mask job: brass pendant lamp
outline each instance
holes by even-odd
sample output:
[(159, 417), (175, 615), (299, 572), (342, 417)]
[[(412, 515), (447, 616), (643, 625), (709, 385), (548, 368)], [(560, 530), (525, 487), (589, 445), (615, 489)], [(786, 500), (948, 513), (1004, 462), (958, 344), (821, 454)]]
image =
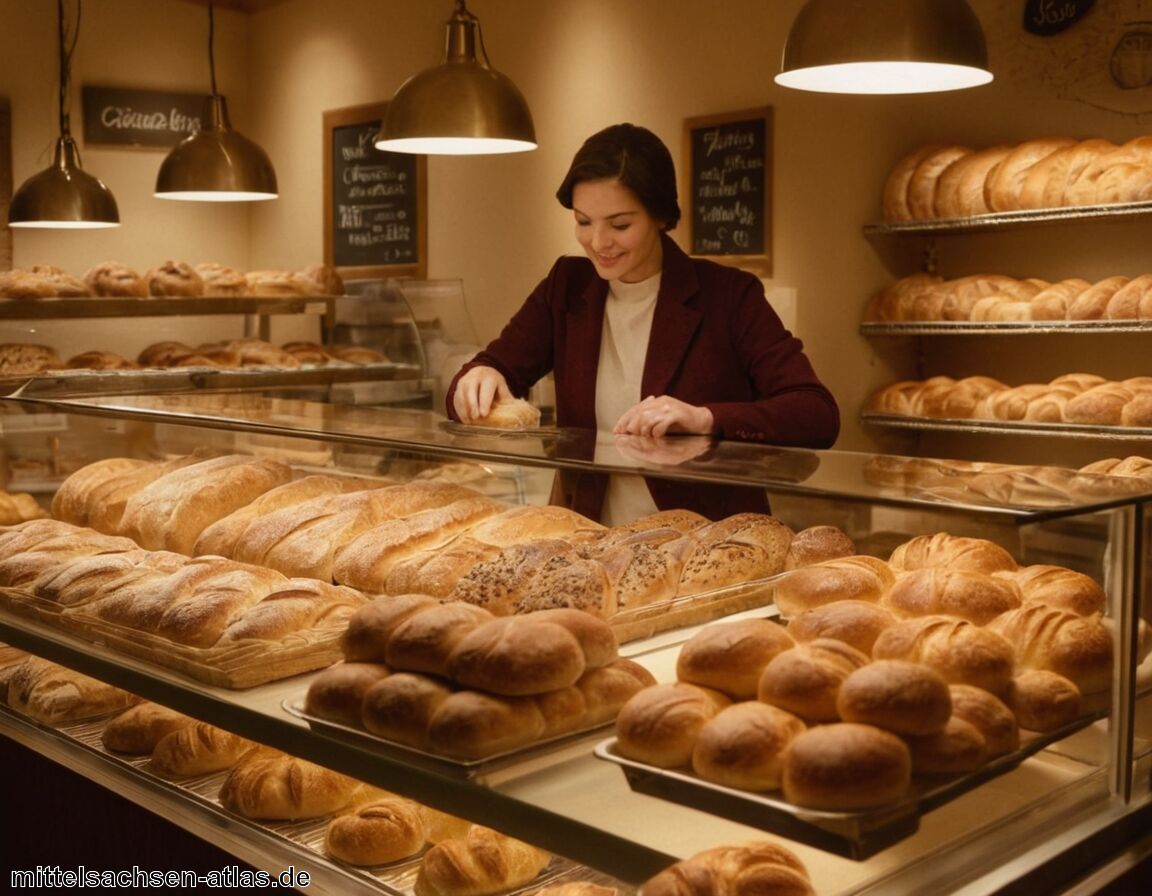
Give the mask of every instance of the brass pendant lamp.
[(158, 198), (199, 201), (257, 201), (277, 198), (278, 192), (275, 170), (266, 152), (257, 144), (232, 129), (227, 110), (225, 97), (217, 92), (214, 58), (214, 7), (209, 3), (209, 61), (212, 94), (205, 99), (203, 118), (200, 129), (176, 145), (163, 160), (158, 173), (154, 195)]
[(26, 180), (15, 193), (9, 207), (8, 224), (16, 228), (49, 228), (68, 229), (116, 227), (120, 223), (117, 201), (105, 184), (82, 169), (79, 150), (70, 132), (69, 107), (71, 58), (79, 35), (80, 0), (77, 4), (77, 16), (70, 46), (67, 41), (64, 20), (63, 0), (58, 0), (59, 84), (58, 112), (59, 132), (51, 166)]
[(937, 92), (980, 86), (994, 79), (988, 68), (986, 45), (980, 23), (965, 0), (808, 0), (798, 13), (785, 44), (781, 71), (774, 80), (784, 87), (820, 92), (855, 94), (895, 94)]
[(445, 60), (443, 64), (421, 71), (403, 83), (388, 104), (375, 145), (378, 149), (397, 152), (459, 155), (522, 152), (535, 149), (537, 145), (532, 117), (524, 97), (511, 80), (491, 67), (485, 49), (478, 19), (465, 9), (464, 0), (456, 0), (455, 9), (447, 24)]

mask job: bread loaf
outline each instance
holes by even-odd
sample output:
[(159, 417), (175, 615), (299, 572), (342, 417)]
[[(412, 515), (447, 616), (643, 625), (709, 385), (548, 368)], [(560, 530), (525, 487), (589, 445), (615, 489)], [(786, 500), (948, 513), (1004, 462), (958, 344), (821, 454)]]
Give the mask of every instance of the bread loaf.
[(493, 515), (483, 520), (469, 530), (469, 536), (481, 542), (499, 547), (506, 547), (531, 540), (560, 538), (575, 541), (593, 538), (605, 530), (604, 526), (578, 513), (558, 505), (535, 506), (527, 505), (513, 507)]
[(151, 753), (150, 768), (162, 776), (176, 777), (195, 776), (222, 771), (231, 767), (247, 754), (262, 748), (252, 741), (205, 722), (198, 721), (180, 728), (160, 738)]
[(1047, 732), (1057, 730), (1074, 722), (1081, 714), (1082, 694), (1074, 682), (1055, 672), (1041, 669), (1024, 669), (1013, 679), (1007, 698), (1007, 703), (1012, 709), (1021, 728), (1039, 732)]
[(151, 702), (141, 702), (121, 712), (107, 723), (101, 733), (101, 740), (104, 747), (110, 751), (132, 755), (150, 755), (161, 738), (194, 722), (192, 718), (165, 706)]
[(8, 684), (6, 698), (7, 704), (15, 711), (45, 725), (56, 725), (98, 717), (122, 710), (138, 702), (140, 698), (126, 691), (36, 656), (29, 656), (7, 675)]
[(678, 595), (696, 594), (744, 581), (771, 576), (783, 571), (794, 533), (781, 521), (767, 514), (737, 513), (695, 530), (696, 547), (684, 561), (677, 590)]
[(869, 657), (845, 643), (828, 639), (817, 639), (807, 643), (799, 644), (776, 655), (763, 669), (758, 685), (758, 699), (789, 711), (809, 722), (828, 722), (838, 719), (837, 696), (842, 683), (855, 670), (865, 665)]
[(1067, 568), (1049, 564), (1037, 564), (1023, 567), (1012, 573), (1003, 573), (999, 575), (1010, 575), (1018, 586), (1025, 601), (1034, 601), (1085, 616), (1104, 612), (1106, 605), (1106, 596), (1102, 587), (1090, 576)]
[(962, 684), (949, 685), (953, 716), (972, 724), (983, 736), (988, 759), (1015, 752), (1020, 746), (1019, 724), (1011, 708), (998, 697), (982, 689)]
[(902, 735), (926, 736), (943, 730), (952, 714), (951, 696), (948, 684), (938, 672), (922, 664), (899, 660), (876, 660), (852, 671), (843, 681), (837, 695), (837, 710), (842, 721), (869, 724)]
[(395, 594), (420, 593), (446, 599), (463, 576), (475, 566), (492, 560), (499, 556), (501, 549), (493, 545), (485, 544), (463, 534), (435, 549), (421, 550), (404, 557), (398, 558), (390, 566), (384, 584), (384, 593)]
[(620, 890), (616, 887), (603, 885), (589, 881), (570, 881), (562, 883), (551, 884), (534, 891), (532, 896), (620, 896)]
[(994, 619), (987, 625), (987, 630), (1001, 636), (1015, 645), (1017, 665), (1022, 669), (1040, 669), (1055, 672), (1073, 681), (1083, 694), (1092, 694), (1107, 690), (1111, 682), (1113, 646), (1111, 633), (1099, 615), (1083, 616), (1043, 604), (1031, 603)]
[(445, 756), (468, 760), (485, 758), (516, 749), (540, 739), (546, 732), (545, 721), (537, 703), (530, 697), (506, 697), (474, 691), (458, 691), (449, 695), (435, 707), (428, 724), (428, 743), (431, 750)]
[(922, 663), (936, 670), (950, 683), (963, 683), (975, 685), (998, 695), (1006, 693), (1015, 670), (1016, 657), (1013, 643), (994, 631), (956, 617), (934, 615), (900, 620), (881, 633), (875, 641), (872, 654), (874, 659), (900, 659)]
[(426, 841), (426, 833), (420, 806), (411, 800), (396, 796), (378, 798), (339, 814), (330, 821), (325, 829), (324, 848), (327, 854), (338, 860), (359, 866), (372, 866), (388, 864), (415, 856), (423, 849)]
[(789, 632), (775, 622), (761, 618), (735, 620), (722, 620), (708, 624), (683, 644), (677, 657), (676, 674), (679, 680), (719, 691), (734, 700), (748, 700), (756, 697), (762, 671), (771, 659), (795, 643)]
[(219, 791), (219, 801), (224, 808), (250, 819), (293, 821), (327, 816), (346, 808), (363, 785), (357, 780), (302, 759), (274, 751), (262, 750), (243, 758), (230, 770)]
[(1016, 562), (1009, 552), (1002, 547), (989, 540), (964, 536), (957, 536), (942, 532), (930, 535), (917, 536), (902, 544), (895, 549), (889, 559), (891, 566), (899, 570), (910, 570), (930, 566), (946, 566), (951, 569), (961, 569), (987, 573), (1016, 569)]
[(643, 896), (718, 896), (722, 894), (755, 894), (759, 896), (815, 896), (806, 867), (790, 849), (770, 841), (752, 841), (710, 848), (675, 863), (641, 885)]
[(617, 748), (622, 756), (662, 768), (689, 767), (699, 729), (732, 701), (719, 692), (683, 682), (656, 684), (639, 692), (624, 704), (616, 718)]
[(813, 809), (836, 810), (866, 809), (896, 802), (906, 794), (911, 780), (911, 756), (905, 741), (896, 735), (870, 725), (844, 722), (836, 722), (810, 728), (793, 739), (785, 752), (782, 787), (785, 798), (794, 805)]
[(861, 600), (846, 599), (839, 600), (803, 611), (789, 621), (787, 631), (795, 641), (803, 643), (820, 638), (829, 638), (845, 642), (867, 655), (871, 655), (874, 642), (881, 632), (895, 622), (896, 617), (889, 611), (877, 603)]
[(818, 525), (806, 528), (796, 533), (791, 540), (785, 563), (785, 569), (794, 569), (811, 564), (853, 555), (856, 553), (855, 544), (845, 532), (837, 527), (828, 525)]
[(402, 672), (388, 675), (368, 686), (362, 695), (360, 724), (371, 733), (393, 742), (419, 749), (427, 749), (429, 745), (429, 726), (433, 713), (454, 691), (447, 682), (426, 675)]
[(926, 735), (910, 736), (906, 738), (911, 758), (913, 772), (918, 775), (956, 775), (974, 772), (986, 764), (988, 757), (988, 750), (984, 736), (976, 726), (958, 716), (952, 716), (942, 730)]
[(353, 662), (383, 662), (387, 645), (396, 628), (413, 614), (441, 604), (435, 598), (421, 594), (396, 594), (377, 597), (361, 607), (353, 614), (341, 639), (341, 650), (346, 661)]
[(934, 201), (932, 218), (959, 218), (988, 213), (993, 210), (987, 188), (987, 183), (1013, 150), (1012, 146), (1004, 144), (975, 150), (963, 156), (944, 169), (936, 180), (933, 196)]
[(246, 641), (279, 641), (291, 635), (325, 629), (342, 629), (351, 615), (369, 601), (360, 591), (311, 579), (296, 578), (287, 580), (256, 603), (230, 620), (214, 644), (218, 646), (226, 646)]
[(895, 580), (894, 573), (884, 561), (864, 554), (814, 564), (794, 571), (776, 581), (773, 586), (774, 601), (784, 618), (791, 618), (811, 608), (841, 600), (878, 601)]
[[(386, 642), (383, 659), (392, 669), (419, 672), (449, 677), (450, 658), (457, 647), (473, 629), (492, 620), (491, 614), (479, 607), (463, 602), (449, 602), (413, 613), (397, 625)], [(579, 653), (578, 645), (568, 636), (573, 642), (572, 646), (575, 653)]]
[(692, 770), (703, 779), (727, 787), (757, 792), (776, 790), (781, 786), (783, 752), (792, 739), (807, 728), (802, 719), (780, 708), (754, 700), (746, 700), (724, 708), (702, 726), (696, 738), (691, 757)]
[(541, 411), (524, 399), (513, 398), (494, 399), (486, 416), (472, 421), (475, 425), (505, 429), (525, 429), (539, 426), (541, 415)]
[[(584, 654), (579, 642), (569, 630), (558, 624), (521, 616), (512, 616), (493, 619), (473, 627), (460, 638), (447, 659), (446, 670), (449, 677), (463, 686), (510, 696), (521, 696), (557, 690), (573, 685), (586, 670)], [(414, 617), (418, 620), (430, 615), (430, 612)], [(470, 611), (479, 609), (465, 604)]]
[(414, 886), (415, 896), (490, 896), (519, 888), (529, 883), (547, 867), (551, 859), (551, 853), (479, 825), (472, 825), (463, 839), (449, 839), (436, 844), (423, 856)]
[(916, 166), (908, 182), (907, 204), (911, 220), (932, 220), (935, 215), (935, 198), (938, 179), (949, 166), (973, 151), (970, 147), (952, 145), (939, 148), (922, 158)]
[(48, 517), (48, 513), (30, 493), (10, 493), (0, 490), (0, 526), (7, 526), (33, 519)]
[(935, 566), (916, 569), (901, 573), (880, 602), (897, 616), (904, 617), (942, 614), (964, 618), (981, 626), (997, 616), (1021, 605), (1020, 590), (1012, 579), (961, 568)]

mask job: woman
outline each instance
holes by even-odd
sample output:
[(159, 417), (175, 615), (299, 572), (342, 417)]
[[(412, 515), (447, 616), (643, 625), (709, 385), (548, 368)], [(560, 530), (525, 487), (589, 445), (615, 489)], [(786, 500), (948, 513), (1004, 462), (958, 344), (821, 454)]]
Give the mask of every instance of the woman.
[[(787, 331), (767, 301), (760, 280), (748, 272), (686, 255), (667, 234), (680, 220), (674, 163), (667, 148), (650, 130), (620, 123), (592, 135), (577, 153), (557, 193), (559, 202), (574, 213), (576, 238), (587, 257), (561, 257), (496, 339), (460, 370), (448, 389), (448, 415), (465, 423), (484, 418), (497, 398), (524, 397), (537, 380), (554, 370), (557, 425), (652, 438), (683, 433), (792, 446), (829, 447), (839, 434), (837, 402), (816, 376), (799, 341)], [(611, 525), (660, 509), (687, 507), (714, 518), (745, 510), (766, 511), (767, 503), (762, 490), (563, 471), (552, 500)]]

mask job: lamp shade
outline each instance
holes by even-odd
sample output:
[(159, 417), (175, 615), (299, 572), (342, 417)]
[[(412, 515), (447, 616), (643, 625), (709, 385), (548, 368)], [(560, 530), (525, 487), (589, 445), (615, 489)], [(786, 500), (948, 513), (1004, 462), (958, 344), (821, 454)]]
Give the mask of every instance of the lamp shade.
[(796, 17), (784, 46), (782, 68), (775, 81), (782, 86), (810, 91), (857, 94), (887, 94), (937, 92), (978, 86), (991, 81), (984, 36), (978, 20), (965, 0), (808, 0)]
[(532, 117), (525, 99), (511, 80), (477, 57), (476, 50), (478, 23), (460, 4), (447, 25), (446, 58), (443, 64), (421, 71), (403, 83), (388, 104), (375, 146), (386, 151), (435, 154), (476, 154), (517, 152), (535, 149), (537, 145)]
[(115, 198), (103, 182), (82, 170), (76, 145), (71, 136), (63, 135), (57, 139), (53, 164), (24, 182), (12, 198), (9, 208), (9, 226), (20, 228), (104, 228), (119, 226), (119, 213)]
[(225, 98), (217, 93), (206, 98), (203, 124), (200, 130), (178, 143), (162, 161), (157, 177), (155, 194), (158, 198), (207, 201), (249, 201), (273, 199), (278, 195), (276, 175), (269, 157), (259, 145), (233, 130), (230, 125)]

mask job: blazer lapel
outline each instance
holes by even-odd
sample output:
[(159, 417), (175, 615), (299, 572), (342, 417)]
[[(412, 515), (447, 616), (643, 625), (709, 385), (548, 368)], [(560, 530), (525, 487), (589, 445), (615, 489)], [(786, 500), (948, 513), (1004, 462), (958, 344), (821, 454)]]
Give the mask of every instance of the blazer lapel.
[(668, 236), (664, 236), (664, 266), (654, 314), (642, 381), (642, 397), (666, 393), (701, 321), (701, 312), (691, 304), (698, 291), (698, 282), (690, 260)]
[(570, 350), (562, 361), (568, 382), (567, 394), (570, 419), (565, 425), (595, 428), (595, 391), (607, 290), (607, 282), (597, 277), (592, 279), (566, 313), (567, 334), (564, 343)]

